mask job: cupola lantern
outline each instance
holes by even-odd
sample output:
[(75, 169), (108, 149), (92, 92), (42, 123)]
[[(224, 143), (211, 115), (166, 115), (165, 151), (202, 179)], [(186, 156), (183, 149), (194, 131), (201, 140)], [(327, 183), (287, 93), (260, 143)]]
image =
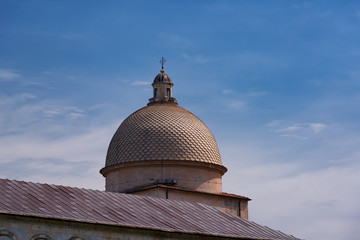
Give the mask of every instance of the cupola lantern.
[(172, 88), (174, 84), (173, 84), (171, 79), (169, 75), (166, 74), (164, 68), (164, 64), (166, 61), (164, 57), (162, 57), (160, 61), (162, 68), (160, 72), (155, 78), (152, 84), (153, 90), (153, 98), (149, 99), (149, 101), (148, 105), (151, 105), (157, 103), (170, 103), (178, 105), (176, 99), (172, 97)]

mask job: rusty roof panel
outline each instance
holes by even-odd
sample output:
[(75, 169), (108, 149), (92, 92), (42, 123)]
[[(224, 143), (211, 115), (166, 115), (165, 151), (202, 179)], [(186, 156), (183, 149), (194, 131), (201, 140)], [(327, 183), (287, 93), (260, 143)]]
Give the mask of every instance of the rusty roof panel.
[(136, 228), (153, 229), (164, 231), (191, 233), (220, 236), (255, 239), (271, 239), (294, 240), (299, 238), (297, 238), (224, 212), (204, 204), (162, 199), (135, 195), (107, 192), (54, 185), (27, 182), (4, 179), (0, 179), (0, 213), (41, 217), (113, 225)]

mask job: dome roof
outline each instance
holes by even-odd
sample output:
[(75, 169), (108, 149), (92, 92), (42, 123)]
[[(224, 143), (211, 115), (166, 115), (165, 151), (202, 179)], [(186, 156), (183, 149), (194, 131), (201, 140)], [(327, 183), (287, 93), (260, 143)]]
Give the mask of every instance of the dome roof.
[(170, 160), (191, 161), (209, 163), (220, 165), (222, 164), (219, 152), (215, 139), (210, 131), (200, 119), (190, 112), (183, 108), (173, 104), (155, 104), (140, 109), (132, 114), (122, 122), (112, 139), (109, 146), (106, 159), (106, 167), (121, 163), (142, 161), (155, 160)]
[(164, 69), (162, 69), (160, 73), (156, 76), (153, 82), (154, 83), (163, 83), (161, 82), (168, 83), (172, 83), (172, 81), (169, 75), (165, 73)]

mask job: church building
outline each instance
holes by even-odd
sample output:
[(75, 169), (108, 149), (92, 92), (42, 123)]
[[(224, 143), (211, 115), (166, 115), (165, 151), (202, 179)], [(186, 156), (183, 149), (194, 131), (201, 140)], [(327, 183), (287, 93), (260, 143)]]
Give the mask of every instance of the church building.
[(118, 239), (125, 240), (196, 239), (274, 239), (293, 240), (297, 238), (269, 228), (248, 220), (248, 197), (222, 192), (222, 177), (228, 170), (222, 163), (216, 140), (206, 125), (197, 117), (187, 110), (179, 106), (177, 101), (173, 96), (173, 81), (164, 69), (164, 59), (162, 59), (162, 69), (152, 82), (153, 94), (146, 106), (136, 111), (124, 120), (115, 133), (109, 145), (104, 166), (99, 172), (105, 177), (105, 191), (93, 190), (4, 179), (0, 179), (0, 240), (113, 240)]

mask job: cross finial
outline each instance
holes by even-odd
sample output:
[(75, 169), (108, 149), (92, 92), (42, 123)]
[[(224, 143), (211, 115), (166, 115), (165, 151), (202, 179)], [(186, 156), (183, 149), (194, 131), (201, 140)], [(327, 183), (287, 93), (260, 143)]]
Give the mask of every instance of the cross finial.
[(164, 65), (166, 61), (166, 60), (163, 56), (160, 61), (160, 63), (162, 66), (162, 71), (164, 69)]

